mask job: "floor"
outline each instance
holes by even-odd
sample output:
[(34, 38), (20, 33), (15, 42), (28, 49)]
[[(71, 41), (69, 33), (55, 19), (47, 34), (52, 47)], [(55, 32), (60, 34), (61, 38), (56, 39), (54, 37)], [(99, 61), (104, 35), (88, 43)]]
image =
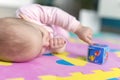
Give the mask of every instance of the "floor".
[(102, 33), (100, 34), (96, 34), (94, 37), (94, 41), (100, 44), (105, 44), (109, 46), (110, 48), (108, 59), (105, 63), (101, 65), (92, 63), (87, 61), (86, 59), (87, 55), (88, 46), (73, 35), (72, 34), (72, 38), (70, 38), (70, 43), (68, 43), (66, 50), (66, 52), (55, 54), (47, 53), (29, 62), (23, 63), (16, 63), (0, 62), (0, 71), (1, 69), (0, 76), (0, 80), (79, 80), (77, 79), (82, 80), (120, 80), (120, 62), (119, 64), (120, 58), (120, 41), (119, 43), (120, 38), (119, 35), (114, 34)]

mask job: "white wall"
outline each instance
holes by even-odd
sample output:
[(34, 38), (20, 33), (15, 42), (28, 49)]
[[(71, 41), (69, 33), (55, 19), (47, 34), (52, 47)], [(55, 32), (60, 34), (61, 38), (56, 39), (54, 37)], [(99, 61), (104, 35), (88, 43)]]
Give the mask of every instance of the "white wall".
[(15, 15), (16, 10), (21, 6), (33, 3), (35, 1), (33, 0), (0, 0), (0, 18), (3, 17), (14, 17)]
[(106, 18), (111, 18), (120, 19), (120, 0), (99, 0), (98, 12), (99, 16)]
[(34, 0), (6, 0), (8, 1), (4, 0), (0, 0), (0, 6), (9, 7), (16, 7), (23, 6), (24, 5), (33, 3)]

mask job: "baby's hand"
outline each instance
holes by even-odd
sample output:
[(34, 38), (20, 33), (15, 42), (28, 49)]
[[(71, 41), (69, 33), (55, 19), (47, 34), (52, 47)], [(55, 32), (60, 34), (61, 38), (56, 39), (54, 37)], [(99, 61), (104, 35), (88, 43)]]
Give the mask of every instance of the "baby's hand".
[(50, 40), (50, 48), (53, 49), (58, 49), (64, 47), (64, 46), (66, 42), (63, 38), (53, 38), (51, 39)]
[(93, 33), (91, 29), (87, 27), (78, 27), (78, 28), (75, 33), (76, 33), (79, 38), (90, 45), (92, 44), (92, 35)]

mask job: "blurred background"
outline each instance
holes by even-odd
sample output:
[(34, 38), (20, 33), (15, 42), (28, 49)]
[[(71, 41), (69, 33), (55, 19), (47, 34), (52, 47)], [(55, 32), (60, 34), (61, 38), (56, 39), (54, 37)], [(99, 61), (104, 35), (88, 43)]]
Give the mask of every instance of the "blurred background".
[(93, 29), (94, 33), (95, 34), (103, 32), (107, 32), (111, 33), (120, 34), (120, 0), (6, 0), (8, 1), (4, 0), (0, 0), (0, 18), (5, 17), (15, 17), (15, 13), (16, 9), (24, 5), (35, 3), (36, 3), (49, 6), (55, 6), (60, 8), (64, 10), (70, 14), (76, 17), (83, 25), (91, 27)]

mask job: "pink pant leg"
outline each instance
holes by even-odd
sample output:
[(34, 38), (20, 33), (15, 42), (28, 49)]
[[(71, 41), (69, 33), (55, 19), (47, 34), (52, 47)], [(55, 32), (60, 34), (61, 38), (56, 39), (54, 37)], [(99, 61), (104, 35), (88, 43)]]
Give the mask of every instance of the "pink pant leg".
[(57, 26), (57, 31), (58, 35), (60, 35), (64, 37), (66, 39), (70, 38), (69, 32), (68, 31), (63, 29), (64, 28), (58, 27)]

